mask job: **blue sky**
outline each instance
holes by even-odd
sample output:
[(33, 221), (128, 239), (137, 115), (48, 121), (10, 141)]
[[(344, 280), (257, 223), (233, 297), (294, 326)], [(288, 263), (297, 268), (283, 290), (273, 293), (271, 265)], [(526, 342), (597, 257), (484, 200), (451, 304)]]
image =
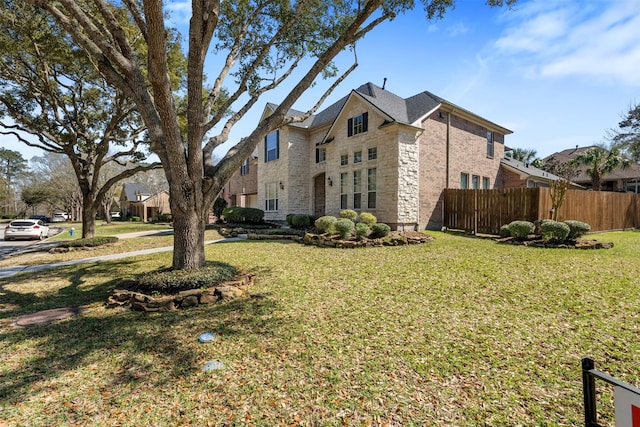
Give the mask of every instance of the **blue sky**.
[[(413, 11), (381, 25), (357, 45), (359, 66), (322, 106), (327, 106), (360, 85), (369, 81), (381, 86), (386, 76), (386, 88), (404, 98), (426, 90), (513, 131), (506, 139), (507, 146), (535, 149), (540, 157), (574, 146), (587, 146), (603, 142), (608, 129), (614, 128), (631, 105), (640, 102), (640, 0), (542, 0), (520, 1), (513, 9), (490, 8), (481, 0), (458, 0), (456, 7), (438, 21), (427, 21), (420, 6)], [(222, 147), (222, 152), (251, 131), (267, 102), (278, 103), (284, 95), (286, 87), (264, 97), (234, 129), (229, 143)], [(321, 81), (295, 105), (300, 110), (310, 108), (329, 83)], [(21, 151), (26, 159), (41, 153), (2, 136), (0, 146)], [(181, 26), (182, 1), (173, 1), (174, 21)], [(346, 51), (335, 61), (344, 68), (348, 67), (354, 56)], [(215, 58), (211, 58), (207, 74), (216, 76)]]

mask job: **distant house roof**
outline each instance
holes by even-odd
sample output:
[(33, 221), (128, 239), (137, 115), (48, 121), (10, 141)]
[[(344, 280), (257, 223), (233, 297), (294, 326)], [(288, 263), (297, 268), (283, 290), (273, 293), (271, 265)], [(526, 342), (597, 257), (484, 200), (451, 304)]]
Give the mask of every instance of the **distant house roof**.
[[(625, 180), (632, 179), (640, 179), (640, 165), (633, 163), (626, 169), (619, 168), (608, 174), (603, 177), (603, 181)], [(582, 147), (577, 147), (563, 150), (552, 154), (544, 159), (545, 160), (552, 158), (561, 163), (564, 163), (572, 160), (580, 153), (581, 153), (597, 147), (593, 145), (592, 146)], [(579, 168), (578, 167), (579, 175), (573, 178), (572, 181), (580, 183), (587, 183), (591, 182), (591, 177), (586, 172), (587, 166), (583, 166)]]
[[(357, 95), (391, 118), (391, 120), (399, 123), (411, 125), (427, 114), (441, 107), (446, 108), (447, 111), (454, 111), (476, 119), (490, 129), (499, 131), (505, 135), (513, 132), (480, 116), (443, 99), (427, 91), (422, 92), (405, 99), (370, 82), (354, 90), (349, 94), (318, 113), (299, 123), (294, 123), (290, 126), (310, 128), (333, 122), (339, 115), (350, 96)], [(288, 117), (304, 114), (300, 111), (292, 109), (287, 113)], [(277, 105), (269, 103), (267, 107), (274, 111)]]
[(147, 188), (140, 184), (134, 183), (123, 183), (123, 189), (121, 195), (120, 200), (131, 201), (131, 202), (140, 201), (138, 195), (143, 196), (140, 198), (145, 199), (153, 195), (149, 192)]
[(560, 179), (560, 177), (533, 166), (527, 163), (522, 162), (514, 159), (510, 157), (505, 157), (501, 159), (501, 165), (505, 166), (509, 170), (520, 175), (521, 177), (525, 178), (536, 179), (544, 181), (555, 181)]

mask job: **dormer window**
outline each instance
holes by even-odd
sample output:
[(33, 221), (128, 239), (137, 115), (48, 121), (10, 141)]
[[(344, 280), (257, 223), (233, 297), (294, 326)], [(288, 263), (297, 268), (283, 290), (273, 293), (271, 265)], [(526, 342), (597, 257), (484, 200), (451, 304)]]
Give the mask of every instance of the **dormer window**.
[(368, 128), (368, 114), (366, 111), (365, 113), (348, 119), (348, 137), (350, 137), (362, 133), (367, 132)]

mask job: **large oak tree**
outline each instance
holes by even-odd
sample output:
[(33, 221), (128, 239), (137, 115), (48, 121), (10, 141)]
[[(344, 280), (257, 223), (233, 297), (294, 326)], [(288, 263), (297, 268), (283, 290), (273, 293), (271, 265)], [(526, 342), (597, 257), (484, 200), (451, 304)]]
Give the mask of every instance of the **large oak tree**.
[[(197, 268), (204, 265), (204, 228), (207, 212), (225, 183), (268, 132), (288, 123), (302, 120), (315, 112), (325, 98), (356, 65), (357, 61), (340, 76), (331, 63), (339, 53), (348, 48), (355, 49), (356, 42), (380, 24), (414, 7), (412, 0), (192, 0), (188, 34), (188, 48), (186, 132), (182, 132), (169, 76), (170, 70), (167, 54), (166, 3), (160, 0), (123, 0), (110, 2), (106, 0), (26, 0), (48, 11), (88, 54), (111, 85), (125, 94), (136, 106), (147, 128), (151, 150), (161, 159), (169, 184), (175, 233), (173, 259), (173, 269)], [(213, 150), (228, 140), (230, 130), (264, 94), (279, 85), (286, 85), (289, 91), (270, 117), (265, 118), (215, 165), (212, 159)], [(294, 102), (322, 76), (333, 78), (325, 93), (314, 107), (297, 117), (286, 116)], [(147, 55), (142, 59), (132, 46), (132, 40), (114, 12), (114, 3), (125, 6), (130, 21), (136, 25), (146, 44)], [(222, 65), (214, 76), (211, 89), (205, 91), (204, 63), (209, 53), (222, 59)], [(441, 17), (456, 0), (423, 0), (428, 18)], [(516, 0), (486, 0), (489, 5), (513, 4)], [(148, 65), (148, 74), (140, 64), (141, 60)], [(228, 97), (223, 100), (224, 89), (228, 89)]]

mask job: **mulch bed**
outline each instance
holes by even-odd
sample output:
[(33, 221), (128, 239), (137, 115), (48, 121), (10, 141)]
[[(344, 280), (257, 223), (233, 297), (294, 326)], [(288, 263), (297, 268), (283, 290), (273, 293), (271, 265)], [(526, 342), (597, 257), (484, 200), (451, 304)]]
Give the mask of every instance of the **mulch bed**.
[(580, 239), (556, 243), (558, 242), (551, 242), (540, 239), (519, 240), (512, 237), (503, 238), (497, 239), (497, 243), (528, 246), (532, 247), (551, 248), (582, 249), (609, 249), (615, 245), (610, 242), (601, 242), (596, 240)]

